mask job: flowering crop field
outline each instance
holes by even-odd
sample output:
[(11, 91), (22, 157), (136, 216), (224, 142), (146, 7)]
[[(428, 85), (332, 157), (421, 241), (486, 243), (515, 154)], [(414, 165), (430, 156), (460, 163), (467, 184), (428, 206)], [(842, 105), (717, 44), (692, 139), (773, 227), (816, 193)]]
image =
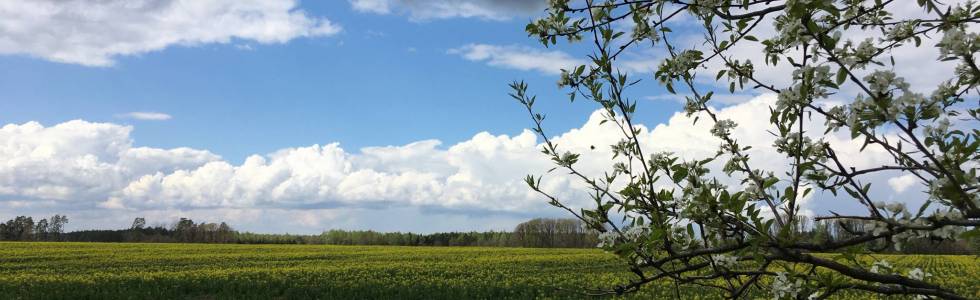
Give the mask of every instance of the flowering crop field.
[[(0, 243), (0, 299), (295, 299), (316, 298), (320, 299), (411, 298), (417, 299), (504, 298), (582, 298), (575, 291), (590, 287), (605, 287), (612, 283), (622, 283), (630, 278), (616, 257), (593, 249), (531, 249), (509, 248), (282, 245), (57, 243)], [(934, 275), (932, 279), (957, 290), (965, 296), (980, 298), (980, 260), (972, 256), (876, 256), (885, 258), (897, 266), (917, 266)], [(647, 287), (629, 298), (676, 298), (671, 281), (663, 281)], [(681, 299), (713, 299), (719, 296), (695, 287), (680, 287)], [(843, 294), (840, 299), (868, 299), (868, 294)], [(772, 297), (758, 290), (748, 298)]]

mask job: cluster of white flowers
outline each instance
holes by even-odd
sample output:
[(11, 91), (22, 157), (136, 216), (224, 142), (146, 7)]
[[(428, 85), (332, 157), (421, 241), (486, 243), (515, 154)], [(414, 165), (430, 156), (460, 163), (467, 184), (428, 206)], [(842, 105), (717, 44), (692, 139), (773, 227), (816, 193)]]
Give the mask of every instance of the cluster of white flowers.
[(641, 225), (636, 225), (632, 226), (625, 231), (623, 235), (627, 240), (634, 241), (638, 240), (644, 236), (649, 230), (649, 227), (646, 223)]
[(876, 70), (864, 78), (864, 81), (869, 82), (869, 88), (873, 92), (879, 94), (886, 94), (891, 88), (893, 86), (901, 90), (908, 90), (910, 86), (903, 78), (896, 75), (893, 71), (887, 70)]
[[(902, 91), (893, 99), (880, 99), (866, 98), (863, 94), (859, 94), (849, 106), (849, 111), (846, 115), (846, 124), (853, 128), (860, 125), (875, 127), (885, 121), (896, 121), (905, 112), (920, 106), (927, 101), (922, 94), (915, 93), (910, 90), (910, 86), (903, 77), (898, 77), (893, 71), (878, 70), (863, 78), (868, 84), (871, 93), (879, 95), (892, 95), (894, 90)], [(869, 115), (877, 117), (870, 119), (858, 119)], [(844, 116), (843, 112), (832, 112), (836, 116)], [(867, 124), (858, 124), (859, 121), (865, 121)]]
[(954, 27), (946, 31), (941, 41), (936, 45), (939, 47), (941, 56), (971, 56), (980, 50), (980, 35), (974, 32), (968, 33), (959, 28)]
[(712, 134), (718, 137), (724, 137), (730, 135), (730, 130), (736, 127), (738, 125), (733, 121), (728, 119), (724, 119), (716, 122), (711, 130)]
[(778, 272), (772, 283), (772, 292), (774, 296), (774, 299), (780, 299), (785, 298), (796, 299), (801, 289), (803, 282), (801, 279), (797, 279), (795, 282), (791, 282), (789, 278), (787, 277), (785, 272)]
[(552, 9), (557, 10), (559, 10), (567, 6), (568, 1), (570, 0), (549, 0), (549, 5)]
[(827, 156), (823, 155), (827, 147), (827, 143), (822, 140), (814, 141), (809, 137), (803, 137), (801, 146), (799, 143), (799, 136), (796, 134), (787, 134), (789, 135), (779, 137), (774, 141), (773, 145), (777, 152), (782, 153), (796, 153), (798, 149), (802, 146), (802, 153), (798, 154), (804, 157), (811, 157), (816, 160), (822, 162), (828, 160)]
[(582, 214), (582, 217), (584, 222), (583, 226), (587, 229), (594, 229), (591, 227), (601, 227), (604, 222), (600, 217), (596, 217), (588, 214)]
[(929, 182), (929, 189), (928, 193), (931, 199), (935, 200), (944, 201), (943, 190), (953, 183), (945, 177), (940, 177)]
[(877, 52), (879, 50), (875, 45), (872, 38), (867, 38), (858, 44), (857, 47), (852, 47), (850, 52), (847, 48), (852, 45), (850, 40), (846, 43), (844, 48), (839, 50), (842, 56), (841, 61), (852, 68), (863, 68), (872, 58)]
[(652, 12), (650, 9), (641, 6), (640, 8), (633, 10), (633, 23), (632, 38), (638, 40), (649, 39), (655, 42), (659, 41), (660, 37), (657, 30), (655, 30), (650, 26), (649, 19)]
[(875, 262), (874, 262), (872, 266), (869, 271), (873, 273), (880, 274), (885, 274), (889, 271), (893, 269), (892, 265), (886, 261), (884, 260), (879, 260)]
[(698, 101), (696, 98), (692, 97), (686, 97), (686, 99), (684, 109), (685, 113), (689, 116), (699, 111), (702, 107), (702, 102)]
[(957, 226), (943, 226), (943, 227), (933, 230), (928, 234), (931, 236), (937, 238), (952, 240), (958, 236), (964, 231), (963, 227)]
[(801, 69), (794, 70), (794, 78), (798, 78), (804, 80), (809, 87), (812, 98), (814, 99), (827, 97), (831, 93), (825, 88), (827, 82), (832, 82), (831, 78), (830, 67), (826, 65), (822, 65), (818, 66), (807, 66)]
[[(884, 208), (896, 216), (893, 220), (903, 226), (916, 226), (921, 227), (930, 225), (929, 219), (940, 220), (961, 220), (964, 218), (962, 213), (954, 209), (937, 211), (928, 218), (912, 218), (910, 213), (903, 203), (893, 203), (887, 204), (880, 202), (875, 204), (880, 208)], [(931, 230), (912, 230), (893, 234), (890, 239), (894, 245), (896, 250), (900, 250), (905, 241), (914, 238), (934, 238), (954, 240), (965, 230), (963, 227), (950, 225)], [(873, 234), (877, 235), (887, 230), (887, 226), (883, 222), (875, 221), (865, 223), (865, 230), (871, 230)]]
[(660, 151), (661, 152), (656, 152), (650, 155), (650, 161), (652, 165), (657, 166), (663, 166), (668, 164), (672, 153), (668, 152)]
[(743, 165), (748, 159), (748, 157), (742, 154), (733, 154), (723, 167), (722, 170), (724, 172), (728, 175), (730, 175), (736, 171), (741, 170)]
[(598, 238), (598, 242), (597, 247), (600, 248), (607, 248), (612, 247), (616, 244), (616, 239), (620, 236), (616, 233), (611, 231), (607, 231), (599, 234), (597, 238)]
[(749, 182), (744, 191), (750, 198), (751, 199), (757, 199), (761, 198), (761, 192), (762, 192), (758, 185), (754, 182)]
[[(795, 107), (797, 103), (802, 103), (802, 100), (806, 98), (802, 93), (802, 84), (797, 84), (793, 86), (782, 90), (777, 96), (776, 107), (776, 111), (785, 111), (791, 107)], [(794, 72), (794, 78), (796, 77), (795, 74), (800, 71), (798, 70)]]
[(942, 139), (949, 130), (951, 124), (949, 120), (944, 117), (935, 122), (928, 124), (924, 126), (922, 131), (925, 136), (934, 138), (938, 139)]
[(574, 81), (571, 74), (568, 70), (562, 69), (561, 70), (561, 71), (559, 79), (557, 82), (557, 84), (559, 88), (572, 85)]
[(939, 220), (947, 219), (956, 221), (957, 220), (963, 220), (963, 214), (956, 210), (951, 210), (953, 209), (946, 211), (938, 211), (936, 212), (931, 216)]
[(722, 0), (696, 0), (690, 4), (690, 8), (688, 10), (690, 13), (696, 16), (709, 14), (713, 13), (713, 9), (721, 4)]
[(890, 119), (897, 119), (898, 115), (903, 112), (911, 108), (915, 108), (927, 102), (924, 95), (919, 93), (915, 93), (909, 90), (905, 90), (901, 95), (893, 100), (893, 104), (888, 108), (887, 114)]
[[(668, 78), (672, 80), (685, 74), (690, 70), (698, 67), (703, 54), (702, 52), (694, 50), (686, 50), (681, 52), (673, 58), (669, 59), (664, 59), (661, 63), (658, 69), (658, 74), (662, 74), (663, 79)], [(700, 105), (691, 104), (690, 102), (698, 103), (698, 101), (690, 101), (695, 99), (691, 98), (688, 104), (685, 108), (688, 113), (692, 113), (700, 109)]]
[(810, 35), (806, 34), (806, 29), (802, 23), (803, 22), (794, 22), (790, 21), (790, 18), (776, 19), (776, 27), (778, 31), (778, 35), (773, 38), (777, 45), (780, 45), (784, 48), (793, 48), (811, 39)]
[(631, 226), (621, 234), (614, 231), (609, 231), (603, 232), (598, 235), (598, 241), (597, 248), (607, 248), (614, 247), (615, 245), (620, 239), (628, 241), (637, 241), (644, 237), (649, 231), (649, 224), (640, 224), (638, 225)]
[(886, 32), (885, 38), (889, 40), (896, 41), (902, 40), (912, 36), (916, 28), (916, 23), (909, 21), (905, 21), (899, 23), (895, 25)]
[(722, 254), (718, 254), (714, 255), (711, 255), (712, 260), (719, 266), (727, 269), (731, 269), (737, 265), (738, 257), (730, 255)]
[(932, 275), (932, 274), (925, 272), (919, 268), (914, 268), (908, 272), (908, 277), (912, 279), (919, 280), (923, 280), (927, 277), (933, 276)]
[(878, 221), (870, 221), (863, 224), (864, 230), (872, 232), (872, 236), (878, 236), (888, 231), (888, 224), (884, 222)]
[(887, 203), (882, 201), (878, 201), (880, 202), (875, 202), (876, 207), (880, 209), (884, 209), (889, 212), (893, 215), (897, 215), (904, 212), (904, 215), (908, 216), (908, 212), (906, 207), (904, 203), (898, 202)]

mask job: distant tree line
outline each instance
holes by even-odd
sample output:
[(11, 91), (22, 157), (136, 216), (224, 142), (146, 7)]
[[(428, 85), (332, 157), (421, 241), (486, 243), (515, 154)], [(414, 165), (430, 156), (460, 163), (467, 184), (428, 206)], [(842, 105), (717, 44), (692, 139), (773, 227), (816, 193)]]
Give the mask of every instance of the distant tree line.
[(555, 219), (537, 218), (517, 225), (512, 232), (501, 231), (479, 232), (449, 232), (425, 234), (392, 232), (330, 230), (318, 235), (304, 235), (237, 233), (238, 242), (264, 244), (270, 243), (303, 244), (360, 245), (436, 246), (466, 246), (511, 247), (562, 248), (593, 248), (597, 242), (597, 233), (586, 231), (578, 219)]
[(19, 216), (0, 225), (0, 240), (15, 241), (119, 242), (153, 242), (271, 244), (320, 244), (345, 245), (449, 246), (552, 247), (590, 248), (596, 245), (596, 233), (584, 231), (580, 221), (572, 219), (535, 219), (519, 224), (513, 232), (500, 231), (480, 232), (448, 232), (425, 234), (394, 232), (331, 230), (315, 235), (280, 234), (265, 234), (236, 231), (224, 222), (218, 223), (196, 222), (184, 217), (169, 225), (148, 226), (144, 217), (136, 218), (128, 229), (108, 230), (81, 230), (64, 233), (63, 226), (68, 221), (67, 217), (56, 215), (48, 219), (43, 219), (35, 223), (31, 217)]
[(62, 239), (64, 231), (64, 226), (68, 221), (68, 217), (60, 215), (55, 215), (47, 219), (40, 219), (36, 221), (31, 217), (23, 216), (19, 216), (0, 224), (0, 240), (11, 241), (57, 241)]
[[(497, 247), (572, 248), (594, 248), (598, 242), (597, 233), (589, 230), (577, 219), (536, 218), (519, 224), (511, 231), (467, 232), (447, 232), (424, 234), (405, 232), (380, 232), (368, 230), (329, 230), (319, 234), (304, 235), (298, 234), (268, 234), (237, 231), (224, 222), (217, 223), (197, 222), (187, 218), (181, 218), (172, 224), (148, 226), (144, 217), (136, 218), (128, 229), (110, 230), (82, 230), (64, 233), (64, 225), (69, 221), (65, 215), (55, 215), (47, 219), (35, 220), (25, 215), (0, 223), (0, 240), (9, 241), (126, 242), (187, 243), (290, 244), (369, 245), (416, 246), (472, 246)], [(804, 216), (797, 216), (793, 230), (801, 237), (815, 243), (831, 243), (852, 238), (865, 230), (865, 224), (855, 220), (827, 220), (815, 221)], [(968, 232), (976, 237), (957, 240), (921, 238), (908, 241), (902, 248), (901, 253), (936, 254), (980, 254), (980, 228)], [(881, 241), (881, 245), (871, 244), (872, 250), (879, 252), (898, 252)]]
[(199, 243), (235, 243), (237, 232), (224, 222), (218, 223), (209, 223), (205, 222), (197, 223), (187, 218), (181, 218), (176, 222), (168, 226), (163, 225), (147, 226), (144, 218), (140, 217), (135, 219), (129, 229), (115, 230), (83, 230), (66, 233), (63, 240), (79, 242), (164, 242)]
[(404, 232), (380, 232), (368, 230), (364, 231), (330, 230), (317, 235), (264, 234), (244, 232), (237, 234), (238, 243), (257, 244), (318, 244), (341, 245), (380, 245), (403, 246), (511, 246), (518, 247), (522, 246), (511, 240), (512, 234), (508, 232), (449, 232), (426, 234), (421, 234)]

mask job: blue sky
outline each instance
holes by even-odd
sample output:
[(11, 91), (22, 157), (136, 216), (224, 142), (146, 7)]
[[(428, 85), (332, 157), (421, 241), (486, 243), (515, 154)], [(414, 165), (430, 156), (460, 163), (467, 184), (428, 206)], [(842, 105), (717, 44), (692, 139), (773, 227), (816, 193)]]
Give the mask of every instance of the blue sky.
[[(112, 67), (93, 67), (51, 62), (22, 55), (0, 56), (0, 89), (4, 90), (4, 100), (0, 105), (0, 118), (11, 124), (35, 120), (48, 125), (75, 119), (133, 125), (135, 145), (167, 148), (184, 147), (206, 149), (238, 163), (248, 155), (294, 146), (338, 142), (345, 148), (355, 150), (365, 146), (398, 145), (424, 139), (438, 139), (450, 144), (467, 139), (477, 132), (519, 133), (528, 123), (519, 106), (506, 95), (511, 80), (527, 80), (538, 92), (554, 94), (552, 107), (573, 113), (555, 114), (551, 124), (559, 131), (583, 124), (592, 106), (567, 104), (555, 90), (555, 74), (489, 67), (446, 52), (470, 43), (540, 47), (522, 29), (532, 14), (497, 21), (484, 18), (461, 18), (414, 20), (399, 12), (385, 15), (356, 12), (344, 1), (305, 1), (297, 7), (313, 16), (324, 17), (344, 28), (333, 36), (294, 39), (282, 44), (263, 44), (237, 37), (230, 42), (186, 46), (174, 45), (158, 51), (117, 57)], [(135, 111), (161, 112), (174, 117), (164, 122), (119, 119), (116, 115)], [(662, 120), (675, 107), (669, 107), (653, 120)]]
[[(586, 170), (598, 175), (608, 167), (609, 145), (618, 141), (616, 129), (600, 125), (595, 106), (583, 100), (571, 104), (557, 87), (558, 69), (584, 63), (590, 45), (566, 45), (546, 49), (524, 33), (524, 25), (542, 12), (544, 1), (503, 0), (427, 1), (389, 0), (315, 1), (275, 0), (163, 0), (143, 2), (74, 0), (22, 2), (0, 11), (0, 121), (6, 125), (0, 128), (0, 216), (69, 214), (69, 229), (126, 227), (134, 217), (146, 217), (150, 224), (165, 223), (187, 216), (199, 221), (224, 221), (248, 231), (313, 233), (332, 228), (406, 231), (507, 230), (528, 218), (566, 216), (526, 188), (521, 178), (549, 170), (550, 162), (538, 152), (538, 140), (527, 128), (531, 123), (522, 107), (507, 95), (510, 81), (525, 80), (539, 97), (539, 109), (548, 115), (547, 128), (556, 141), (572, 150), (587, 151), (582, 160)], [(629, 95), (640, 102), (637, 120), (644, 125), (643, 142), (653, 150), (674, 152), (689, 158), (712, 156), (718, 143), (704, 122), (697, 124), (680, 112), (679, 97), (666, 94), (650, 75), (664, 53), (641, 47), (626, 52), (621, 66), (643, 80)], [(783, 173), (787, 164), (766, 150), (773, 141), (765, 133), (772, 96), (749, 92), (718, 97), (719, 115), (735, 120), (746, 144), (754, 145), (763, 168)], [(880, 195), (891, 200), (920, 191), (913, 180), (896, 175), (873, 179), (886, 189)], [(577, 206), (590, 202), (575, 182), (559, 176), (545, 187)], [(924, 54), (915, 49), (907, 68), (923, 74), (941, 74), (952, 69), (940, 64), (922, 65), (913, 59)], [(761, 78), (786, 83), (790, 71), (784, 67), (757, 70)], [(846, 203), (805, 201), (811, 211), (857, 209)], [(872, 149), (852, 156), (859, 163), (874, 163), (884, 158)], [(695, 41), (685, 34), (691, 25), (682, 18), (674, 25), (683, 44)], [(915, 87), (928, 86), (943, 76), (921, 76), (909, 79)], [(735, 48), (732, 52), (761, 61), (758, 50)], [(727, 88), (727, 83), (701, 80), (704, 88)], [(763, 24), (760, 38), (775, 32)]]

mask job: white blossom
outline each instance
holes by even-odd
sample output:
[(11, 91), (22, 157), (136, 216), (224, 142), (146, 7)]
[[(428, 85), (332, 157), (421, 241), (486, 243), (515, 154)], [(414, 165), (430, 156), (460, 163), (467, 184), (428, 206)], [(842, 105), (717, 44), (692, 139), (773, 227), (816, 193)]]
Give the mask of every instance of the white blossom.
[(778, 272), (772, 283), (772, 291), (775, 299), (788, 298), (795, 299), (799, 293), (801, 289), (803, 283), (801, 279), (797, 279), (795, 282), (791, 282), (787, 276), (785, 272)]
[(732, 120), (724, 119), (725, 120), (720, 120), (714, 124), (714, 126), (711, 130), (712, 134), (719, 137), (724, 137), (726, 136), (731, 132), (729, 131), (738, 125)]
[(710, 257), (714, 260), (715, 264), (724, 268), (729, 269), (733, 268), (737, 263), (738, 258), (735, 256), (723, 254), (717, 254)]
[(618, 236), (615, 232), (608, 231), (602, 233), (598, 235), (598, 243), (597, 247), (602, 248), (613, 247)]
[(632, 226), (624, 232), (624, 237), (629, 240), (634, 241), (639, 239), (646, 233), (649, 228), (645, 223), (644, 225), (636, 225)]
[(888, 224), (884, 222), (878, 221), (872, 221), (864, 223), (864, 229), (867, 231), (871, 231), (873, 236), (878, 236), (883, 233), (888, 231)]
[(908, 272), (908, 277), (912, 279), (919, 280), (923, 280), (927, 277), (932, 276), (932, 274), (925, 272), (919, 268), (914, 268)]
[(896, 202), (895, 203), (891, 203), (885, 206), (886, 209), (891, 212), (895, 214), (905, 211), (906, 208), (904, 203)]
[(879, 274), (883, 274), (884, 270), (885, 271), (893, 269), (891, 264), (884, 260), (879, 260), (875, 262), (874, 262), (872, 266), (869, 271), (873, 273)]

